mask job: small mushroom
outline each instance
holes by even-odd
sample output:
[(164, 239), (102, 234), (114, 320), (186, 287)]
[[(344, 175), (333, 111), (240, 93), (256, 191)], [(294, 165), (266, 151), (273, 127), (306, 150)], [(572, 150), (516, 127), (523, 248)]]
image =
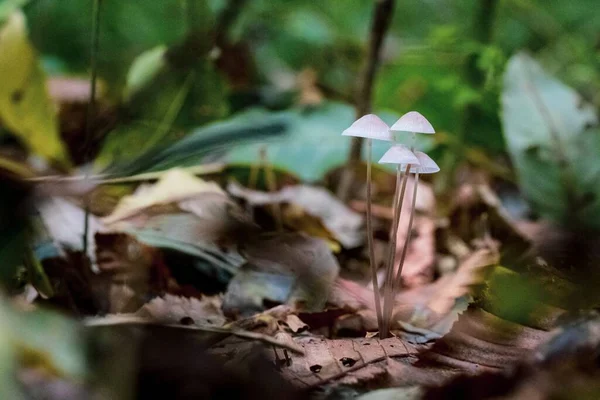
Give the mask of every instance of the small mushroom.
[(405, 114), (399, 119), (394, 123), (390, 129), (391, 132), (407, 132), (414, 133), (435, 134), (435, 130), (428, 120), (421, 114), (415, 111), (412, 111)]
[[(383, 338), (388, 335), (396, 289), (400, 285), (395, 283), (400, 281), (401, 272), (410, 236), (414, 214), (414, 205), (416, 198), (419, 173), (434, 173), (439, 171), (437, 164), (423, 152), (414, 152), (414, 147), (409, 149), (403, 146), (394, 146), (381, 158), (380, 163), (393, 163), (395, 159), (394, 154), (407, 156), (407, 151), (417, 159), (416, 163), (405, 162), (402, 166), (404, 170), (404, 179), (400, 179), (401, 169), (398, 169), (394, 202), (394, 215), (386, 268), (386, 277), (384, 285), (383, 320), (383, 332), (379, 336)], [(404, 245), (398, 272), (394, 280), (393, 273), (396, 249), (396, 240), (398, 225), (402, 208), (408, 176), (411, 173), (415, 173), (415, 186), (413, 192), (412, 206), (409, 224), (409, 232)], [(412, 133), (413, 143), (414, 143), (416, 133), (435, 134), (434, 128), (423, 115), (414, 111), (405, 114), (390, 127), (390, 132), (405, 132)], [(397, 190), (401, 186), (400, 192)]]
[(366, 179), (367, 187), (367, 205), (366, 209), (367, 215), (367, 237), (370, 265), (378, 325), (381, 329), (382, 325), (382, 316), (381, 303), (377, 278), (377, 271), (375, 263), (373, 240), (372, 215), (372, 200), (371, 175), (372, 153), (372, 140), (377, 140), (392, 141), (393, 137), (390, 133), (389, 126), (377, 116), (373, 114), (368, 114), (355, 121), (355, 122), (341, 134), (344, 136), (353, 136), (366, 138), (367, 146), (367, 175)]
[[(391, 304), (389, 298), (392, 292), (393, 276), (393, 270), (395, 254), (397, 232), (405, 193), (408, 175), (414, 168), (420, 166), (419, 161), (415, 154), (407, 147), (403, 145), (395, 145), (388, 150), (379, 161), (379, 163), (393, 164), (397, 164), (396, 180), (396, 184), (393, 203), (393, 209), (394, 213), (387, 260), (384, 287), (383, 325), (380, 331), (380, 337), (383, 338), (387, 336), (389, 328), (389, 320), (386, 325), (386, 320), (391, 318)], [(389, 314), (388, 318), (385, 317)]]
[(411, 203), (411, 212), (407, 232), (400, 259), (398, 271), (392, 285), (392, 298), (395, 298), (395, 293), (401, 284), (401, 275), (409, 243), (411, 238), (413, 221), (415, 212), (414, 210), (416, 201), (419, 178), (419, 174), (430, 174), (439, 172), (440, 170), (439, 166), (426, 154), (416, 150), (415, 155), (419, 161), (420, 165), (410, 170), (411, 173), (415, 173), (415, 178), (413, 191), (413, 195)]

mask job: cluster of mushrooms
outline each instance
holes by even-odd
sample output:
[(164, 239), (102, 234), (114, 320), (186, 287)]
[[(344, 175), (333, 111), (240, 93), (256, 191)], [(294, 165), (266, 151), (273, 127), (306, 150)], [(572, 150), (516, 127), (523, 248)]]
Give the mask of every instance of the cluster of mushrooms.
[[(414, 149), (416, 133), (429, 134), (435, 134), (433, 127), (425, 117), (416, 111), (412, 111), (405, 114), (390, 127), (374, 114), (365, 115), (356, 121), (342, 133), (346, 136), (365, 137), (367, 144), (367, 232), (369, 256), (377, 317), (380, 338), (388, 338), (395, 294), (401, 285), (401, 274), (411, 234), (418, 186), (419, 175), (435, 173), (440, 170), (438, 166), (429, 156), (422, 152)], [(397, 164), (396, 186), (393, 203), (393, 220), (385, 272), (383, 310), (377, 276), (377, 270), (374, 259), (373, 236), (371, 208), (371, 174), (372, 140), (380, 140), (392, 142), (392, 146), (379, 161), (380, 164)], [(409, 174), (414, 174), (414, 183), (408, 228), (404, 245), (401, 252), (398, 271), (394, 277), (394, 270), (397, 232)], [(396, 142), (394, 134), (399, 132), (412, 134), (412, 139), (410, 147)]]

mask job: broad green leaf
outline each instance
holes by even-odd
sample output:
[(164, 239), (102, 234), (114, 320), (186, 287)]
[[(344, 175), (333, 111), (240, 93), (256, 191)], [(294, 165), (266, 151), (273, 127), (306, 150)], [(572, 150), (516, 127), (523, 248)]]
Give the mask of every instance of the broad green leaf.
[(600, 152), (600, 132), (597, 128), (598, 120), (596, 113), (575, 91), (546, 73), (535, 60), (525, 54), (517, 54), (509, 61), (504, 79), (502, 120), (509, 153), (515, 165), (522, 189), (536, 211), (545, 217), (560, 223), (577, 224), (581, 227), (600, 228), (600, 164), (597, 159)]
[(185, 137), (169, 146), (152, 150), (136, 158), (111, 165), (105, 172), (114, 176), (118, 177), (156, 171), (164, 171), (171, 168), (191, 166), (201, 164), (209, 158), (215, 158), (222, 155), (232, 148), (240, 143), (251, 141), (264, 140), (287, 133), (291, 122), (288, 116), (276, 113), (270, 115), (261, 113), (260, 118), (252, 119), (242, 118), (213, 123), (194, 130)]
[(47, 94), (45, 78), (33, 49), (27, 37), (27, 32), (24, 15), (16, 11), (1, 29), (0, 34), (0, 76), (2, 80), (0, 87), (0, 122), (29, 147), (32, 152), (65, 166), (70, 165), (69, 158), (60, 138), (54, 107)]
[[(328, 102), (315, 108), (299, 109), (274, 113), (263, 110), (254, 110), (242, 114), (231, 120), (260, 120), (268, 116), (279, 115), (285, 115), (290, 121), (289, 135), (260, 143), (253, 143), (236, 147), (228, 155), (228, 161), (235, 163), (256, 163), (259, 159), (259, 153), (264, 146), (267, 151), (268, 162), (277, 167), (289, 170), (306, 181), (315, 181), (321, 179), (328, 171), (345, 163), (349, 150), (351, 138), (340, 136), (344, 129), (351, 125), (355, 118), (355, 112), (352, 106), (341, 103)], [(382, 141), (373, 141), (373, 159), (375, 163), (389, 148), (390, 144)], [(425, 151), (430, 150), (431, 142), (425, 135), (417, 136), (416, 148)], [(377, 113), (387, 124), (392, 124), (400, 115), (388, 112)], [(410, 136), (406, 136), (406, 143), (410, 144)], [(383, 167), (394, 168), (386, 165)]]
[(116, 127), (105, 139), (101, 151), (96, 160), (96, 166), (106, 166), (125, 159), (129, 160), (149, 151), (172, 144), (190, 131), (192, 127), (200, 126), (226, 115), (228, 110), (226, 82), (210, 62), (203, 60), (190, 67), (178, 68), (166, 63), (164, 59), (165, 48), (157, 48), (139, 57), (130, 70), (128, 86), (124, 90), (128, 101), (127, 109), (132, 121)]

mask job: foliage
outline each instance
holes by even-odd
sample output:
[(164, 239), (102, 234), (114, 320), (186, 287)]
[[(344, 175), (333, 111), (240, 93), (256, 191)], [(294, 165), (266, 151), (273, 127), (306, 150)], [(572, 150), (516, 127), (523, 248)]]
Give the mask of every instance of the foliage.
[(517, 54), (511, 59), (507, 68), (503, 93), (503, 122), (508, 148), (521, 183), (521, 188), (536, 211), (546, 217), (563, 224), (567, 223), (587, 228), (600, 228), (600, 194), (598, 190), (598, 180), (600, 176), (600, 166), (597, 159), (600, 149), (600, 134), (597, 113), (575, 91), (545, 73), (535, 61), (525, 54)]
[(45, 75), (40, 66), (36, 57), (35, 52), (28, 40), (25, 19), (22, 13), (16, 11), (6, 22), (0, 32), (0, 74), (3, 80), (0, 90), (0, 117), (4, 126), (21, 139), (33, 153), (40, 155), (63, 166), (68, 166), (70, 162), (59, 136), (57, 120), (53, 106), (48, 96), (45, 85)]

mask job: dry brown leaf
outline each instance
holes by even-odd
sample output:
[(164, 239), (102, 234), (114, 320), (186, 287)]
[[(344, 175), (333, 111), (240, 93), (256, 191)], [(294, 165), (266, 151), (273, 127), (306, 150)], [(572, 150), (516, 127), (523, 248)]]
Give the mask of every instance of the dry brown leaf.
[(297, 316), (293, 314), (291, 314), (286, 317), (285, 322), (290, 329), (293, 333), (300, 333), (305, 331), (309, 329), (309, 326), (305, 323)]
[(483, 283), (486, 275), (486, 270), (495, 265), (499, 262), (499, 254), (494, 250), (485, 248), (477, 250), (466, 258), (460, 265), (455, 274), (447, 276), (445, 284), (441, 285), (433, 298), (428, 301), (426, 305), (429, 309), (438, 314), (443, 315), (450, 311), (459, 297), (469, 294), (472, 287)]
[(498, 317), (478, 308), (473, 308), (462, 314), (449, 333), (434, 344), (432, 348), (420, 356), (423, 365), (428, 365), (432, 362), (436, 365), (440, 365), (473, 374), (502, 369), (514, 364), (530, 355), (534, 348), (549, 337), (549, 332), (524, 326)]
[[(424, 181), (419, 181), (416, 201), (415, 206), (416, 210), (423, 214), (432, 215), (434, 214), (436, 205), (435, 197), (432, 186)], [(390, 207), (376, 204), (372, 204), (372, 212), (374, 217), (377, 218), (392, 220), (393, 216), (393, 209)], [(366, 213), (366, 202), (363, 201), (353, 200), (350, 204), (353, 209), (358, 212)], [(413, 192), (414, 178), (411, 176), (408, 181), (406, 190), (408, 194)], [(411, 196), (406, 196), (404, 202), (405, 209), (408, 209), (411, 205)]]
[(221, 310), (221, 299), (217, 296), (212, 297), (206, 296), (201, 299), (180, 297), (168, 294), (162, 297), (158, 297), (143, 305), (135, 314), (139, 316), (151, 319), (162, 324), (179, 324), (205, 326), (207, 325), (222, 326), (225, 324), (226, 320)]
[(291, 304), (295, 304), (308, 311), (319, 311), (323, 308), (331, 290), (332, 284), (338, 276), (339, 270), (338, 262), (331, 252), (327, 244), (323, 240), (296, 233), (266, 236), (245, 245), (241, 252), (246, 259), (262, 273), (275, 274), (292, 277), (295, 283), (287, 302)]
[(386, 363), (387, 385), (394, 387), (402, 387), (418, 385), (428, 387), (440, 385), (461, 373), (454, 370), (442, 368), (417, 367), (409, 363), (388, 359)]
[(199, 217), (205, 217), (206, 209), (195, 207), (191, 200), (200, 196), (213, 196), (222, 202), (227, 200), (226, 193), (215, 183), (205, 181), (182, 169), (172, 169), (164, 174), (154, 185), (141, 185), (133, 195), (124, 197), (113, 212), (102, 220), (107, 225), (117, 230), (119, 226), (118, 222), (130, 219), (140, 215), (149, 213), (150, 209), (170, 207), (182, 205), (184, 210), (188, 210), (193, 213), (197, 212)]
[[(360, 370), (372, 364), (383, 361), (387, 358), (394, 357), (405, 358), (414, 356), (418, 352), (419, 347), (396, 338), (391, 338), (382, 340), (374, 339), (343, 339), (331, 340), (313, 337), (295, 337), (295, 342), (303, 348), (306, 353), (302, 356), (292, 355), (290, 364), (282, 367), (282, 375), (291, 382), (300, 387), (310, 387), (320, 385), (335, 380), (344, 378), (352, 380), (351, 376), (356, 373), (355, 380), (362, 381)], [(378, 375), (378, 370), (369, 369), (365, 375), (372, 378)]]
[(329, 296), (328, 303), (337, 307), (351, 311), (357, 311), (363, 309), (374, 309), (374, 298), (373, 291), (362, 285), (356, 282), (341, 278), (337, 278), (333, 283)]
[[(319, 237), (329, 238), (333, 236), (338, 241), (346, 248), (354, 248), (364, 243), (364, 234), (362, 230), (364, 221), (362, 216), (353, 211), (324, 188), (308, 185), (302, 185), (288, 186), (277, 192), (270, 193), (247, 189), (234, 182), (230, 182), (227, 189), (233, 196), (243, 198), (252, 206), (282, 203), (288, 203), (300, 207), (303, 213), (296, 207), (290, 207), (284, 215), (284, 222), (292, 228), (302, 230)], [(311, 218), (318, 220), (311, 222)], [(325, 227), (320, 227), (320, 222)]]
[[(416, 216), (413, 228), (416, 232), (412, 235), (402, 273), (402, 280), (403, 286), (409, 288), (421, 286), (433, 281), (435, 256), (435, 222), (430, 218), (426, 217)], [(397, 259), (401, 256), (398, 254)], [(402, 247), (404, 242), (397, 242), (402, 243)]]
[[(596, 399), (600, 391), (599, 379), (600, 373), (597, 361), (600, 338), (600, 325), (597, 315), (590, 320), (584, 318), (548, 334), (552, 337), (536, 350), (534, 355), (513, 366), (510, 370), (499, 373), (489, 373), (476, 376), (461, 376), (439, 387), (427, 389), (425, 398), (433, 400), (460, 397), (468, 400), (491, 399), (495, 400), (564, 399)], [(536, 338), (527, 347), (531, 347), (541, 338)]]

